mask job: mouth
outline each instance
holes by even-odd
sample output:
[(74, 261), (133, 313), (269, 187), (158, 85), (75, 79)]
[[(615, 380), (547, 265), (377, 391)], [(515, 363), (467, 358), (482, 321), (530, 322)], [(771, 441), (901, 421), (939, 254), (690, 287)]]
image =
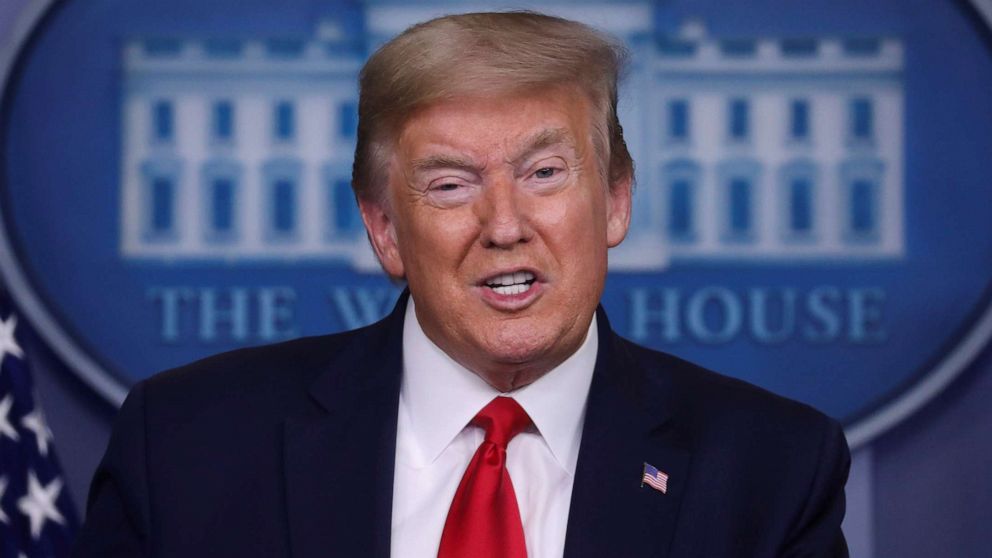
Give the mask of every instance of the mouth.
[(503, 273), (485, 279), (483, 283), (486, 288), (490, 289), (495, 293), (502, 296), (513, 296), (523, 294), (530, 290), (537, 280), (536, 275), (529, 271), (517, 271), (513, 272)]

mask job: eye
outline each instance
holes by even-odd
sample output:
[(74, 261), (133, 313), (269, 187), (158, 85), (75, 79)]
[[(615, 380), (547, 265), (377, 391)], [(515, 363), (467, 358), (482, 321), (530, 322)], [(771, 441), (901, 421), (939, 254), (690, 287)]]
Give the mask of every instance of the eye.
[(456, 178), (443, 178), (435, 181), (428, 185), (425, 192), (425, 199), (432, 205), (439, 207), (452, 207), (467, 203), (478, 189), (475, 185), (464, 182), (460, 179)]
[(547, 158), (533, 165), (526, 181), (531, 191), (538, 193), (552, 193), (566, 186), (570, 175), (568, 166), (559, 158), (555, 157), (553, 158)]

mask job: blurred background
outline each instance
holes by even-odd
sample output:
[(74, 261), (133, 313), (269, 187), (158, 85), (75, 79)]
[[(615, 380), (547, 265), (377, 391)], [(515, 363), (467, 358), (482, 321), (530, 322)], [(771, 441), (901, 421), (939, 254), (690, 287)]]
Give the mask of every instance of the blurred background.
[(854, 557), (987, 556), (992, 536), (986, 524), (992, 515), (992, 377), (992, 233), (989, 155), (992, 151), (992, 0), (754, 1), (732, 4), (710, 0), (527, 2), (263, 0), (0, 1), (0, 397), (0, 557), (60, 555), (84, 506), (89, 480), (105, 448), (115, 411), (130, 386), (154, 373), (223, 350), (357, 327), (385, 315), (399, 291), (378, 273), (350, 191), (350, 172), (357, 114), (357, 73), (371, 50), (409, 25), (443, 13), (523, 7), (584, 21), (619, 38), (631, 53), (620, 97), (621, 121), (638, 170), (634, 220), (628, 240), (612, 252), (604, 306), (620, 334), (813, 405), (843, 423), (853, 455), (845, 530)]

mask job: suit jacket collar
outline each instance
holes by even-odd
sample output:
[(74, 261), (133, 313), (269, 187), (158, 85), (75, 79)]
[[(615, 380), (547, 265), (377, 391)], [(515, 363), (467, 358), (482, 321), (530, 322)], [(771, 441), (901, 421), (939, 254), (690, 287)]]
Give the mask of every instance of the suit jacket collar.
[[(675, 403), (673, 390), (664, 374), (649, 375), (631, 353), (631, 346), (612, 331), (601, 306), (598, 311), (600, 341), (596, 367), (590, 392), (571, 502), (564, 555), (569, 558), (612, 556), (662, 557), (668, 554), (687, 477), (690, 453), (679, 442), (673, 418)], [(669, 476), (667, 492), (662, 493), (641, 482), (645, 464), (650, 464)]]
[(284, 457), (288, 526), (292, 556), (296, 558), (312, 558), (332, 556), (362, 556), (388, 558), (390, 553), (391, 516), (398, 403), (402, 365), (402, 335), (403, 317), (408, 295), (403, 293), (391, 314), (381, 322), (348, 334), (347, 343), (311, 384), (309, 392), (318, 409), (287, 420), (284, 429)]
[[(312, 382), (309, 393), (320, 409), (287, 420), (284, 431), (284, 456), (288, 526), (293, 557), (300, 558), (334, 555), (388, 558), (390, 551), (391, 516), (398, 404), (402, 366), (402, 328), (408, 293), (404, 291), (391, 314), (381, 322), (353, 333), (347, 344)], [(671, 540), (688, 468), (689, 452), (680, 448), (670, 423), (675, 401), (663, 375), (648, 376), (630, 353), (629, 345), (613, 333), (602, 307), (598, 310), (599, 350), (588, 401), (566, 535), (565, 556), (569, 558), (608, 556), (665, 556)], [(664, 495), (640, 483), (644, 462), (669, 474), (668, 492)]]

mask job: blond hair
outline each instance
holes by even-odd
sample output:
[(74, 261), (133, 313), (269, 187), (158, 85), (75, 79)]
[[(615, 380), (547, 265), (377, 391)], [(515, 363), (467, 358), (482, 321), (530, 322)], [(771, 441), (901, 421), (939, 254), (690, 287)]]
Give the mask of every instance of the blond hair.
[(617, 83), (626, 60), (626, 51), (617, 41), (581, 23), (537, 13), (518, 12), (474, 13), (445, 16), (412, 26), (377, 50), (369, 59), (360, 73), (359, 119), (352, 185), (357, 199), (382, 202), (388, 177), (387, 168), (392, 146), (407, 119), (418, 109), (439, 101), (464, 96), (492, 96), (536, 91), (550, 87), (573, 86), (587, 96), (594, 108), (594, 141), (604, 179), (611, 185), (633, 177), (633, 163), (626, 146), (617, 114)]

